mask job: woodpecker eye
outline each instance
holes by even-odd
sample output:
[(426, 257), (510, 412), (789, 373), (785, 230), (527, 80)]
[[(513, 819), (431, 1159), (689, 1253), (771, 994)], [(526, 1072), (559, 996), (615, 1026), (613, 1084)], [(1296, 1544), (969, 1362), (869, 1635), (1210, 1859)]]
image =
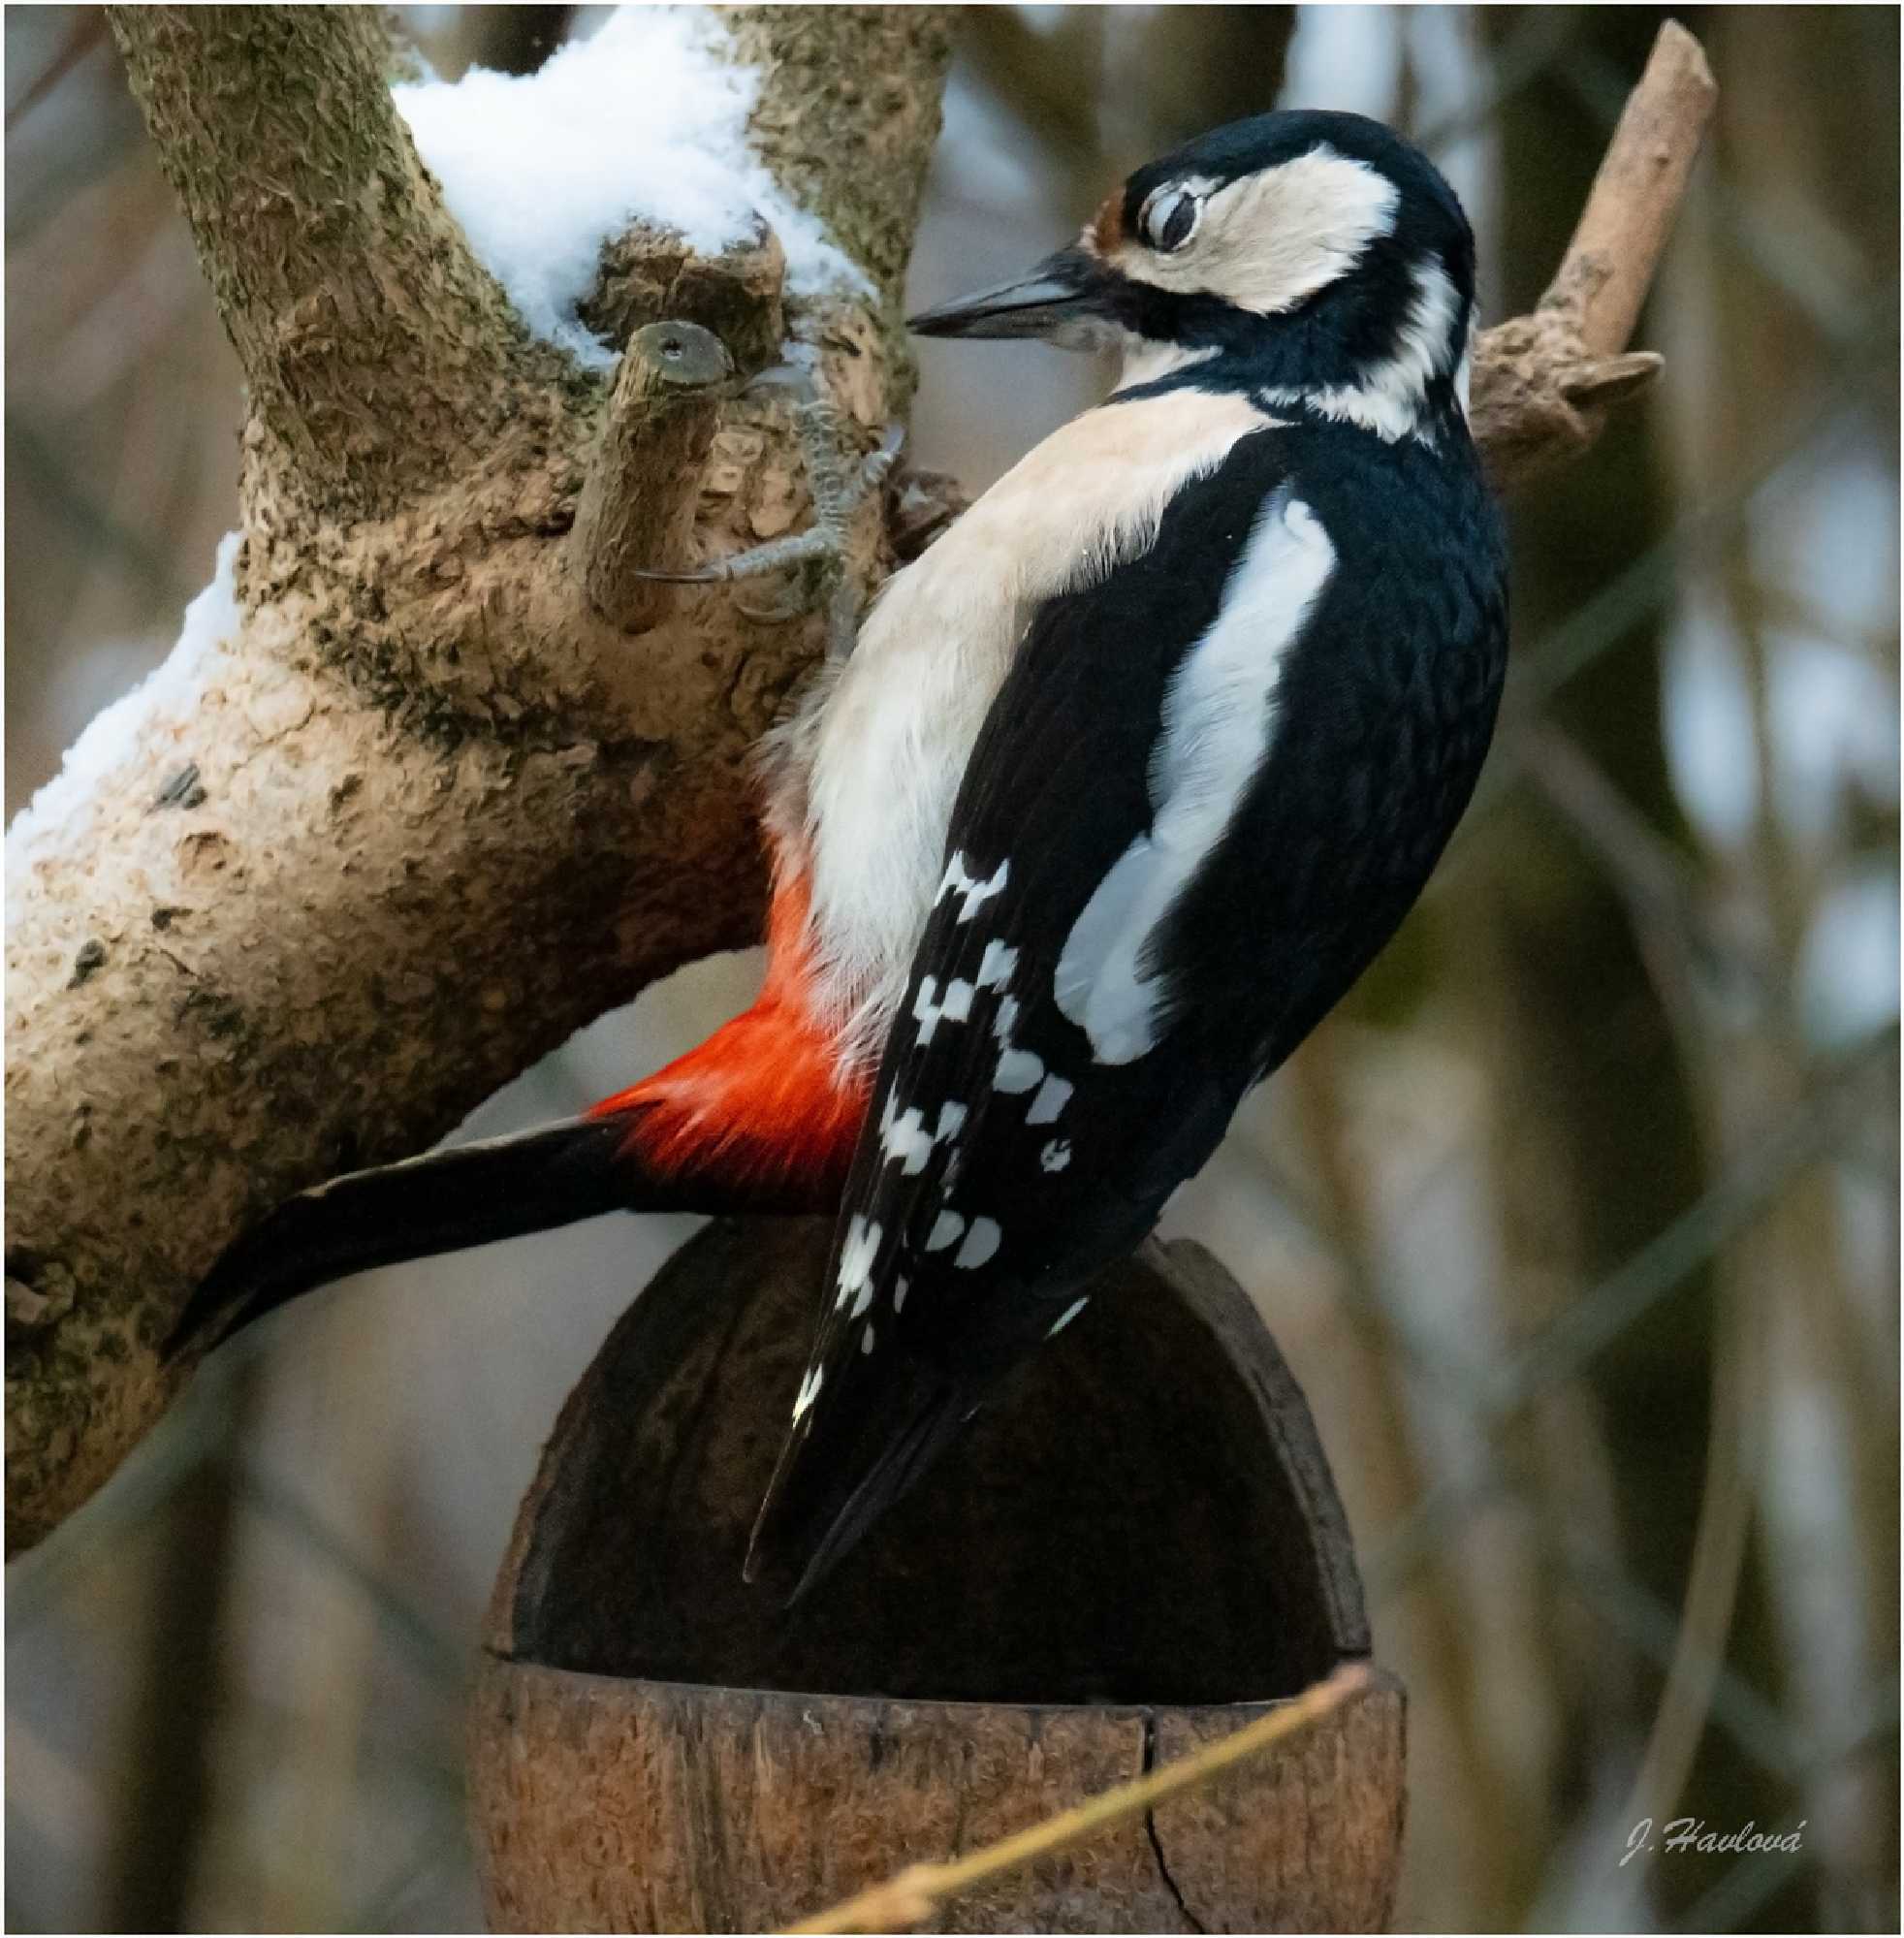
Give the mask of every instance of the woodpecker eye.
[(1139, 228), (1149, 245), (1159, 253), (1170, 253), (1182, 247), (1195, 231), (1201, 212), (1201, 200), (1189, 190), (1181, 187), (1166, 187), (1158, 190), (1149, 198), (1139, 215)]

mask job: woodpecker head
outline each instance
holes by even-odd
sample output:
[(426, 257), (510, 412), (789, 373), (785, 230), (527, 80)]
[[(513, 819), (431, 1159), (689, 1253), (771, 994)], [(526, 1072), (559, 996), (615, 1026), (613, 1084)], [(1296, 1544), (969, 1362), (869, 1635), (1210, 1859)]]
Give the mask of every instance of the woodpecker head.
[(1042, 337), (1064, 346), (1123, 350), (1126, 386), (1208, 363), (1208, 380), (1240, 380), (1274, 394), (1287, 392), (1391, 437), (1416, 428), (1464, 391), (1474, 289), (1474, 238), (1454, 192), (1422, 154), (1379, 123), (1354, 113), (1280, 111), (1222, 127), (1140, 169), (1104, 202), (1073, 246), (1058, 251), (1018, 281), (936, 308), (910, 320), (914, 331), (943, 336)]

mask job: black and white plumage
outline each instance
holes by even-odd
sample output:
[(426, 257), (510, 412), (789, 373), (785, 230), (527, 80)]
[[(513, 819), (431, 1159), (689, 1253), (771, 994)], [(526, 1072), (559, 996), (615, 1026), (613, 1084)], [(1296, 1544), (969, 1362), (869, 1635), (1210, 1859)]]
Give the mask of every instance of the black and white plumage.
[(1239, 122), (1137, 172), (1067, 247), (1019, 282), (914, 319), (919, 330), (1109, 346), (1123, 361), (1114, 394), (1042, 441), (882, 589), (848, 656), (831, 666), (764, 751), (765, 819), (776, 877), (766, 979), (756, 1002), (685, 1056), (564, 1126), (339, 1178), (279, 1205), (217, 1262), (179, 1319), (181, 1350), (347, 1271), (619, 1209), (842, 1209), (812, 1354), (748, 1567), (796, 1588), (819, 1575), (922, 1471), (1017, 1360), (1072, 1318), (1094, 1272), (1142, 1239), (1173, 1189), (1205, 1162), (1244, 1094), (1290, 1053), (1380, 949), (1416, 896), (1469, 797), (1492, 728), (1506, 649), (1503, 544), (1465, 422), (1475, 251), (1458, 203), (1422, 156), (1362, 117), (1302, 112)]
[[(1285, 1058), (1369, 964), (1413, 902), (1468, 801), (1492, 729), (1506, 654), (1502, 539), (1465, 422), (1474, 245), (1455, 198), (1423, 157), (1360, 116), (1271, 114), (1219, 132), (1135, 174), (1080, 238), (1024, 281), (915, 321), (945, 334), (1044, 336), (1122, 347), (1126, 375), (1107, 402), (1054, 435), (887, 590), (856, 654), (786, 739), (814, 849), (821, 937), (852, 898), (828, 900), (826, 842), (849, 870), (843, 803), (944, 834), (937, 867), (914, 882), (907, 972), (861, 973), (856, 1000), (885, 1046), (845, 1194), (815, 1346), (749, 1567), (812, 1581), (919, 1473), (1015, 1362), (1076, 1316), (1090, 1277), (1147, 1234), (1174, 1188), (1203, 1165), (1246, 1092)], [(910, 774), (904, 760), (982, 716), (957, 768)], [(891, 736), (892, 761), (845, 763), (852, 732)]]

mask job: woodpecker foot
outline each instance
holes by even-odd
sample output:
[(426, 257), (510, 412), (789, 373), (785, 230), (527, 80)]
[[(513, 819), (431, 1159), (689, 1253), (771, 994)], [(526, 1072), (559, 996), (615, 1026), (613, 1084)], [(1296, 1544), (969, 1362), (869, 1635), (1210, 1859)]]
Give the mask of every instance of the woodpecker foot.
[(851, 651), (859, 621), (859, 597), (845, 564), (851, 521), (867, 500), (882, 491), (904, 443), (904, 426), (890, 425), (876, 450), (856, 461), (847, 458), (851, 437), (840, 411), (818, 393), (809, 364), (788, 363), (770, 367), (747, 386), (748, 392), (780, 387), (794, 392), (792, 416), (813, 503), (813, 522), (806, 530), (725, 556), (691, 572), (642, 571), (639, 577), (669, 584), (717, 585), (784, 573), (799, 574), (783, 595), (766, 607), (741, 606), (744, 616), (762, 623), (780, 623), (808, 613), (824, 601), (828, 612), (829, 656), (842, 657)]

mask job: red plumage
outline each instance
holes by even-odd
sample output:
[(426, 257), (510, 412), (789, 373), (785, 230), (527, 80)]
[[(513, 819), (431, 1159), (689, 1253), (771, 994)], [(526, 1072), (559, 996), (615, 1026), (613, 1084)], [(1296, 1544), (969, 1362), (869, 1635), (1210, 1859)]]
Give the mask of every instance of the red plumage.
[(834, 1036), (817, 1015), (810, 949), (809, 880), (804, 871), (785, 870), (777, 884), (769, 921), (767, 976), (754, 1005), (662, 1070), (591, 1107), (590, 1119), (627, 1118), (624, 1154), (652, 1179), (715, 1183), (767, 1204), (782, 1191), (802, 1204), (838, 1201), (871, 1096), (870, 1074), (842, 1069)]

